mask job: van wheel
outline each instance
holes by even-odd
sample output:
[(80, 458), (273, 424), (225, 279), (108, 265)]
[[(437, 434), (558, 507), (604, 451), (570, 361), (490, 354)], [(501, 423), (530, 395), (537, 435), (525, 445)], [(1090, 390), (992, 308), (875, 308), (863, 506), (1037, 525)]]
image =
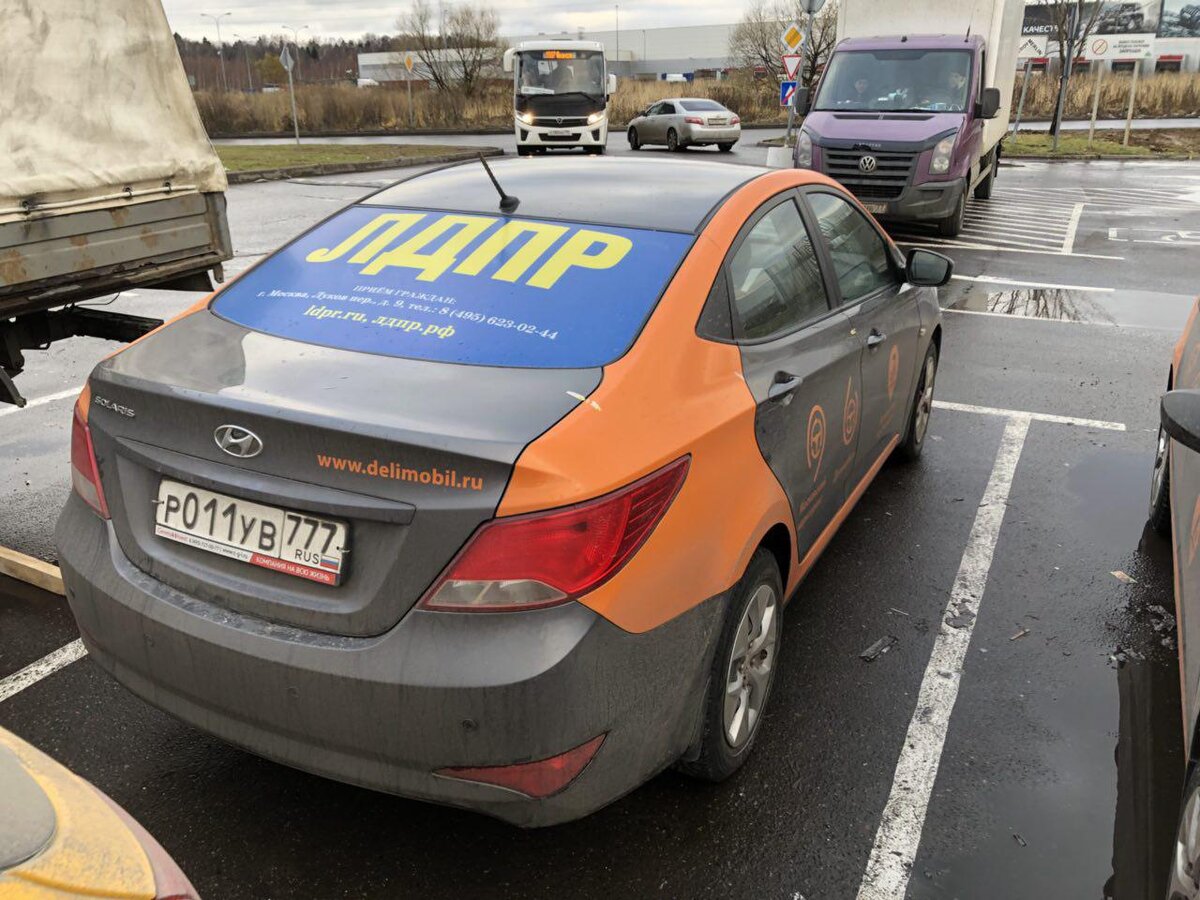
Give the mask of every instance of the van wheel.
[(696, 778), (715, 782), (724, 780), (738, 770), (749, 756), (760, 729), (778, 664), (781, 641), (783, 592), (779, 567), (773, 555), (763, 547), (754, 554), (746, 571), (732, 592), (732, 598), (718, 642), (703, 700), (700, 749), (696, 759), (679, 763), (681, 771)]
[(932, 409), (938, 361), (938, 349), (936, 344), (931, 341), (921, 368), (909, 420), (904, 434), (895, 451), (902, 460), (913, 462), (920, 458), (928, 431), (928, 427)]
[(937, 221), (938, 234), (945, 237), (956, 237), (960, 235), (963, 227), (969, 182), (964, 181), (963, 190), (954, 211), (947, 217)]
[(628, 131), (628, 141), (631, 150), (636, 151), (640, 150), (642, 146), (636, 128), (630, 128)]
[(1149, 512), (1149, 524), (1159, 534), (1168, 538), (1171, 533), (1169, 467), (1169, 438), (1160, 424), (1151, 484), (1151, 496)]
[(667, 146), (669, 151), (674, 152), (679, 152), (682, 148), (679, 142), (677, 134), (674, 129), (670, 129), (667, 134)]
[(996, 176), (996, 171), (998, 164), (998, 153), (994, 153), (988, 175), (980, 182), (976, 186), (974, 190), (974, 198), (980, 200), (989, 200), (992, 196), (994, 183)]

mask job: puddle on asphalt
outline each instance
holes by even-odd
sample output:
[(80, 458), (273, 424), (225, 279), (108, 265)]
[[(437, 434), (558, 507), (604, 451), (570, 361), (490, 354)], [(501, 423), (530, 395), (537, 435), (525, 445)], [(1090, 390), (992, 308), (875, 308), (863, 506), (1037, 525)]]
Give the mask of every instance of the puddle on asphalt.
[(1182, 332), (1195, 299), (1188, 296), (1145, 291), (1117, 290), (1110, 292), (1053, 288), (1026, 287), (1009, 289), (998, 284), (955, 282), (945, 290), (944, 302), (947, 308), (975, 312), (983, 312), (1020, 317), (1072, 322), (1159, 328)]

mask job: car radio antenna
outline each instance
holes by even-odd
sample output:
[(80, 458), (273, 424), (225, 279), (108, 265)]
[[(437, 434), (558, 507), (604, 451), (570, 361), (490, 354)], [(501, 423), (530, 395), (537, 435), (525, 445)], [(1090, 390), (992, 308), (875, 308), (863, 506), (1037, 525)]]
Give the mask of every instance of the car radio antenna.
[(480, 161), (500, 196), (500, 202), (499, 206), (501, 213), (510, 214), (516, 211), (520, 203), (519, 198), (506, 193), (494, 175), (482, 153), (479, 153), (479, 161)]

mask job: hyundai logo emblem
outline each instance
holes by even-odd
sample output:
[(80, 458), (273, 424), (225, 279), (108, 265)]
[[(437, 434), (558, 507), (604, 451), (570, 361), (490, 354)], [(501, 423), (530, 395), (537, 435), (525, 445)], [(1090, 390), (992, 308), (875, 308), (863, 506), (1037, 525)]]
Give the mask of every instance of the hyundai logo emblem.
[(263, 449), (263, 443), (257, 435), (247, 429), (233, 425), (222, 425), (215, 429), (214, 438), (216, 445), (223, 451), (232, 456), (245, 459), (252, 458), (260, 454)]
[(864, 155), (860, 160), (858, 166), (861, 171), (865, 173), (870, 173), (875, 171), (877, 167), (877, 161), (875, 157), (870, 155)]

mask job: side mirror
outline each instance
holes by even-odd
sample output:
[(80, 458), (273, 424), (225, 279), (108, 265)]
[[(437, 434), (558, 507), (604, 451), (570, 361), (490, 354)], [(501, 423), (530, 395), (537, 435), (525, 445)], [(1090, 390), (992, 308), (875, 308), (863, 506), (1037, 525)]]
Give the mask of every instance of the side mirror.
[(615, 94), (617, 87), (617, 78), (615, 74), (610, 73), (607, 77), (607, 94), (610, 95)]
[(1168, 391), (1162, 398), (1160, 412), (1162, 425), (1167, 434), (1174, 440), (1194, 451), (1200, 452), (1200, 390), (1188, 389)]
[(939, 287), (949, 283), (953, 270), (953, 261), (944, 255), (924, 249), (912, 249), (906, 258), (906, 282), (917, 286)]
[(514, 72), (514, 62), (515, 48), (510, 48), (505, 50), (502, 60), (502, 67), (504, 72)]
[(810, 88), (798, 86), (793, 93), (792, 102), (793, 109), (801, 116), (807, 115), (810, 107)]
[(978, 117), (984, 119), (993, 119), (997, 116), (1001, 103), (1001, 95), (999, 89), (995, 88), (985, 88), (982, 93), (981, 100), (976, 104)]

